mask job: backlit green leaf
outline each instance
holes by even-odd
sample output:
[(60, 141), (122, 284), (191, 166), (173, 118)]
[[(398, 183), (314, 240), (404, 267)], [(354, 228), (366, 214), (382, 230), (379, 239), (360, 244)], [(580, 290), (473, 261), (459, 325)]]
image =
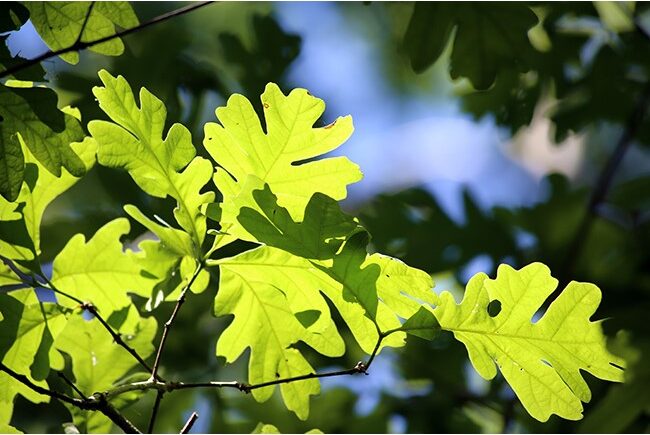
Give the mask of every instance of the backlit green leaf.
[[(75, 385), (87, 395), (107, 390), (128, 373), (138, 362), (122, 347), (115, 345), (111, 336), (95, 318), (89, 321), (78, 315), (70, 318), (65, 328), (57, 338), (55, 342), (56, 348), (70, 356), (72, 360), (72, 367)], [(151, 318), (141, 319), (135, 307), (129, 307), (127, 316), (121, 325), (111, 325), (120, 333), (127, 344), (138, 352), (144, 359), (153, 353), (154, 349), (152, 342), (155, 336), (157, 327), (155, 319)], [(111, 426), (109, 419), (98, 413), (81, 410), (75, 407), (69, 407), (73, 416), (75, 425), (83, 431), (93, 431), (108, 432)]]
[[(54, 260), (52, 282), (59, 289), (85, 302), (90, 302), (97, 307), (104, 317), (129, 305), (131, 300), (127, 293), (129, 292), (149, 297), (148, 290), (151, 285), (151, 279), (141, 274), (141, 269), (132, 252), (128, 251), (124, 252), (120, 238), (129, 231), (129, 221), (124, 218), (118, 218), (101, 227), (92, 238), (86, 242), (82, 234), (74, 235)], [(64, 297), (60, 297), (62, 303), (75, 304)]]
[[(30, 10), (30, 18), (35, 28), (48, 46), (53, 51), (69, 47), (75, 44), (83, 28), (83, 33), (79, 39), (83, 42), (90, 42), (116, 33), (115, 26), (129, 28), (138, 25), (138, 20), (128, 2), (113, 2), (66, 1), (62, 2), (28, 2), (24, 4)], [(94, 45), (88, 48), (100, 54), (118, 56), (123, 52), (124, 46), (120, 38), (115, 38), (100, 44)], [(60, 55), (67, 63), (77, 64), (79, 57), (78, 51), (74, 51)], [(90, 13), (86, 23), (86, 16)]]
[(343, 238), (359, 227), (353, 218), (343, 213), (337, 201), (320, 193), (314, 194), (307, 204), (302, 222), (296, 223), (285, 208), (278, 205), (278, 199), (270, 189), (268, 184), (264, 184), (254, 176), (249, 176), (239, 195), (233, 198), (232, 202), (223, 206), (228, 208), (226, 213), (237, 214), (237, 219), (244, 231), (237, 226), (230, 229), (230, 233), (244, 239), (267, 244), (308, 259), (324, 260), (333, 258), (343, 243)]
[(173, 211), (176, 219), (183, 229), (188, 232), (192, 240), (195, 257), (200, 258), (200, 248), (206, 233), (205, 217), (198, 209), (204, 204), (211, 203), (215, 197), (213, 192), (201, 194), (200, 190), (208, 183), (212, 174), (211, 163), (200, 157), (195, 157), (196, 151), (191, 141), (191, 134), (183, 125), (173, 124), (163, 140), (163, 130), (165, 126), (166, 110), (163, 103), (143, 87), (140, 92), (140, 108), (137, 104), (131, 88), (122, 76), (114, 77), (104, 69), (99, 74), (104, 86), (92, 89), (102, 109), (115, 122), (91, 121), (88, 125), (88, 129), (99, 145), (98, 160), (102, 165), (126, 169), (140, 188), (150, 195), (163, 198), (169, 195), (177, 201), (178, 207)]
[[(64, 327), (66, 320), (63, 312), (52, 303), (40, 304), (33, 289), (26, 289), (8, 293), (0, 293), (0, 309), (3, 319), (0, 323), (0, 356), (3, 364), (15, 371), (28, 377), (31, 381), (40, 386), (48, 387), (44, 380), (50, 369), (49, 351), (53, 341)], [(6, 406), (11, 407), (15, 397), (18, 393), (34, 403), (49, 402), (49, 397), (38, 394), (23, 384), (15, 380), (3, 372), (0, 372), (0, 408)]]
[[(325, 252), (310, 248), (328, 246), (321, 235), (334, 228), (354, 229), (357, 225), (347, 216), (350, 225), (339, 226), (345, 216), (338, 207), (332, 207), (331, 198), (317, 194), (312, 197), (302, 223), (292, 221), (285, 209), (278, 206), (272, 193), (266, 188), (248, 195), (260, 201), (256, 207), (270, 213), (266, 216), (255, 212), (254, 220), (260, 223), (267, 219), (276, 219), (280, 231), (284, 229), (288, 236), (270, 230), (271, 226), (260, 224), (261, 231), (257, 235), (254, 224), (247, 227), (259, 241), (269, 244), (228, 259), (208, 261), (211, 265), (221, 265), (219, 290), (215, 303), (216, 315), (235, 314), (235, 319), (218, 340), (217, 352), (230, 362), (238, 358), (248, 346), (252, 349), (249, 367), (249, 382), (258, 383), (280, 377), (288, 377), (311, 372), (311, 367), (293, 345), (300, 340), (324, 355), (340, 355), (343, 351), (343, 346), (322, 294), (332, 301), (364, 351), (370, 354), (378, 339), (378, 329), (386, 331), (400, 328), (399, 316), (405, 319), (417, 312), (421, 304), (410, 296), (432, 303), (437, 299), (431, 291), (432, 283), (429, 275), (391, 258), (375, 254), (369, 257), (366, 252), (367, 234), (362, 231), (349, 238), (333, 259), (311, 260), (294, 255), (289, 251), (306, 253)], [(281, 385), (281, 391), (287, 407), (304, 419), (308, 412), (308, 396), (319, 391), (317, 379)], [(386, 337), (383, 346), (403, 346), (405, 334), (401, 332)], [(273, 386), (252, 391), (258, 400), (265, 400), (272, 394)], [(310, 214), (329, 209), (328, 216), (318, 219)], [(270, 245), (280, 246), (287, 250), (276, 249)], [(305, 237), (294, 237), (298, 233)]]
[(10, 419), (13, 412), (13, 403), (9, 404), (10, 403), (2, 403), (0, 407), (0, 432), (7, 434), (21, 434), (24, 433), (9, 424)]
[[(16, 260), (27, 261), (40, 254), (40, 228), (43, 215), (47, 206), (56, 198), (76, 183), (80, 179), (63, 170), (58, 178), (44, 168), (32, 155), (30, 151), (23, 145), (26, 162), (26, 182), (22, 186), (20, 194), (15, 202), (9, 204), (0, 199), (0, 209), (4, 210), (2, 214), (3, 220), (0, 224), (0, 234), (2, 238), (0, 242), (0, 255)], [(95, 163), (96, 143), (90, 138), (86, 138), (81, 142), (72, 143), (71, 147), (85, 167), (88, 171)], [(22, 213), (22, 221), (15, 218)]]
[[(557, 285), (557, 280), (552, 278), (547, 267), (539, 263), (534, 263), (516, 271), (507, 265), (501, 265), (494, 280), (481, 273), (473, 277), (468, 284), (463, 300), (458, 306), (450, 293), (443, 293), (435, 313), (442, 328), (453, 332), (456, 338), (466, 345), (472, 364), (482, 377), (489, 380), (496, 376), (498, 367), (529, 413), (538, 420), (546, 422), (552, 413), (573, 421), (582, 418), (582, 403), (591, 400), (591, 393), (579, 370), (584, 370), (599, 378), (614, 381), (622, 381), (622, 360), (607, 351), (599, 322), (589, 321), (601, 300), (600, 290), (594, 284), (571, 282), (552, 303), (540, 319), (533, 323), (535, 314)], [(496, 299), (502, 304), (498, 314), (491, 316), (488, 312), (488, 304)]]
[(421, 306), (418, 311), (405, 322), (400, 329), (400, 330), (427, 340), (433, 340), (440, 330), (440, 326), (435, 316), (431, 310)]
[[(347, 194), (347, 185), (359, 181), (362, 176), (358, 166), (344, 157), (336, 157), (301, 163), (336, 149), (349, 137), (353, 130), (351, 116), (340, 117), (326, 127), (314, 128), (314, 124), (324, 111), (325, 105), (323, 101), (310, 95), (305, 89), (295, 89), (286, 97), (276, 84), (269, 83), (261, 97), (265, 115), (265, 129), (263, 129), (251, 103), (244, 96), (236, 94), (230, 97), (226, 106), (217, 109), (216, 114), (221, 124), (209, 123), (205, 125), (204, 146), (220, 167), (215, 170), (214, 181), (224, 198), (223, 202), (227, 204), (239, 193), (248, 175), (253, 175), (268, 184), (277, 197), (280, 205), (285, 208), (294, 219), (301, 219), (307, 204), (314, 193), (320, 192), (337, 200), (344, 199)], [(223, 228), (236, 224), (235, 216), (223, 214), (221, 222)], [(222, 236), (218, 243), (226, 243), (226, 238)]]
[[(197, 264), (193, 244), (189, 234), (181, 230), (160, 224), (149, 219), (136, 207), (132, 205), (127, 205), (123, 208), (133, 218), (157, 236), (159, 240), (146, 240), (140, 243), (141, 253), (137, 255), (139, 263), (146, 274), (155, 280), (151, 282), (152, 288), (144, 293), (149, 293), (151, 298), (148, 304), (148, 309), (153, 309), (165, 300), (173, 300), (191, 277)], [(196, 293), (200, 293), (208, 286), (209, 274), (202, 270), (190, 289)]]

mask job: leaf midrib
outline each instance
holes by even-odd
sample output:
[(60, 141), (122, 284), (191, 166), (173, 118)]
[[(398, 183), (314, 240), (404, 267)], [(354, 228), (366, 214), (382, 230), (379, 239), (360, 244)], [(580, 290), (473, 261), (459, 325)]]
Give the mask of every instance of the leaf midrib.
[(461, 328), (457, 328), (441, 325), (441, 329), (453, 332), (457, 332), (470, 333), (493, 337), (502, 337), (512, 339), (530, 340), (561, 344), (571, 344), (588, 345), (599, 344), (599, 341), (577, 341), (555, 340), (545, 337), (523, 336), (514, 334), (494, 332), (495, 331), (487, 331), (475, 329)]
[[(199, 237), (195, 222), (184, 199), (169, 173), (167, 168), (161, 162), (152, 145), (140, 129), (138, 123), (134, 122), (133, 125), (135, 132), (131, 132), (121, 124), (114, 123), (128, 133), (134, 135), (137, 140), (145, 145), (146, 152), (153, 156), (154, 161), (156, 162), (172, 188), (174, 196), (183, 212), (191, 223), (192, 238), (196, 249), (200, 249)], [(116, 93), (117, 99), (125, 113), (131, 114), (124, 103), (123, 99)], [(135, 94), (131, 91), (136, 109), (141, 114), (142, 108), (137, 106), (135, 102)], [(185, 167), (189, 166), (194, 159), (192, 158)], [(172, 170), (173, 174), (179, 174), (179, 172)], [(164, 143), (161, 137), (160, 144)], [(136, 121), (131, 115), (131, 120)], [(142, 101), (139, 102), (142, 106)]]

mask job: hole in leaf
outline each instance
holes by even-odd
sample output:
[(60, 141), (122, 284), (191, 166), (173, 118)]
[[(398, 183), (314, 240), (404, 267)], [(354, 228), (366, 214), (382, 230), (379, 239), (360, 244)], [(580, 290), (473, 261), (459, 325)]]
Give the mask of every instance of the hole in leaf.
[(501, 311), (502, 308), (501, 303), (499, 300), (493, 300), (488, 304), (487, 309), (488, 315), (493, 318), (497, 316)]

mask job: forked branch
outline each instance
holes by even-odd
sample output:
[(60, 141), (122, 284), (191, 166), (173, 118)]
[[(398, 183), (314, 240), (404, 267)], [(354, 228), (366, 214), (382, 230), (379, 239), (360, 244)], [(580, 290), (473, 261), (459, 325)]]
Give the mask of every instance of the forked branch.
[(63, 402), (84, 410), (98, 411), (102, 413), (126, 433), (142, 433), (116, 409), (109, 403), (105, 395), (100, 393), (87, 398), (78, 399), (70, 397), (64, 394), (40, 386), (34, 383), (26, 376), (15, 372), (0, 361), (0, 371), (5, 373), (17, 381), (36, 392), (59, 400)]
[[(190, 383), (186, 382), (164, 381), (153, 377), (146, 381), (124, 384), (104, 392), (97, 393), (87, 398), (76, 399), (61, 393), (38, 386), (25, 376), (17, 373), (0, 362), (0, 370), (36, 392), (55, 398), (81, 409), (99, 411), (105, 415), (126, 433), (141, 433), (137, 428), (109, 403), (109, 399), (131, 391), (140, 391), (157, 390), (157, 405), (165, 393), (183, 389), (208, 388), (234, 388), (246, 393), (260, 388), (310, 379), (359, 374), (369, 374), (368, 370), (374, 360), (383, 340), (392, 333), (400, 331), (400, 328), (384, 332), (378, 331), (378, 340), (367, 362), (360, 361), (350, 369), (317, 373), (311, 373), (300, 376), (279, 379), (252, 385), (235, 381), (215, 381)], [(182, 433), (188, 433), (199, 415), (194, 412), (183, 428)], [(153, 431), (158, 406), (155, 406), (149, 428), (149, 432)], [(185, 289), (189, 289), (199, 272), (195, 273)], [(172, 323), (176, 315), (172, 314)], [(79, 390), (73, 388), (80, 394)], [(177, 308), (173, 311), (177, 313)], [(200, 267), (196, 269), (200, 271)], [(70, 383), (66, 378), (66, 382)]]

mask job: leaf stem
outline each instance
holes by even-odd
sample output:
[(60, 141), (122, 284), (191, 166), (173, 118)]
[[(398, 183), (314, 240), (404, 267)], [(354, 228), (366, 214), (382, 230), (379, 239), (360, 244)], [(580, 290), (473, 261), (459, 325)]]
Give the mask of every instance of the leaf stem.
[(32, 59), (26, 61), (0, 72), (0, 79), (15, 74), (15, 73), (30, 67), (50, 58), (74, 51), (79, 51), (110, 40), (128, 35), (154, 25), (165, 21), (171, 18), (176, 17), (213, 3), (213, 1), (205, 1), (183, 7), (158, 16), (146, 22), (134, 27), (91, 41), (86, 42), (79, 40), (71, 46), (54, 51), (50, 50)]

